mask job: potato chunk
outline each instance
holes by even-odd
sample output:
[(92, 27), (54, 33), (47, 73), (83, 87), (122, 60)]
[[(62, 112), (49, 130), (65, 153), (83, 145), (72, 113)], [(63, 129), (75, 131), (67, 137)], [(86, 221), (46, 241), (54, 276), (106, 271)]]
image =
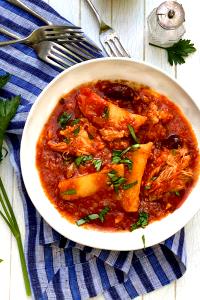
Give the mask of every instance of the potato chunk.
[(146, 144), (141, 144), (139, 149), (138, 150), (131, 153), (130, 154), (129, 158), (133, 161), (133, 168), (128, 177), (127, 178), (127, 183), (131, 183), (135, 182), (136, 184), (127, 190), (121, 191), (120, 196), (120, 197), (124, 210), (128, 212), (134, 212), (138, 211), (139, 203), (139, 197), (140, 189), (142, 178), (146, 165), (148, 158), (150, 155), (153, 144), (153, 143), (150, 142)]
[(118, 175), (123, 177), (124, 175), (124, 167), (123, 163), (118, 165), (111, 165), (108, 167), (99, 172), (90, 174), (83, 176), (67, 179), (60, 181), (58, 187), (59, 188), (61, 197), (66, 200), (74, 200), (78, 198), (81, 198), (93, 195), (94, 194), (100, 190), (107, 187), (108, 178), (107, 174), (112, 170), (113, 170), (117, 171)]
[(88, 88), (82, 88), (79, 96), (78, 97), (78, 101), (79, 107), (81, 111), (84, 115), (86, 117), (93, 123), (99, 127), (101, 136), (104, 140), (111, 141), (117, 138), (120, 138), (129, 135), (129, 131), (127, 125), (133, 126), (134, 130), (137, 131), (141, 125), (148, 119), (144, 116), (134, 114), (104, 99), (90, 89)]

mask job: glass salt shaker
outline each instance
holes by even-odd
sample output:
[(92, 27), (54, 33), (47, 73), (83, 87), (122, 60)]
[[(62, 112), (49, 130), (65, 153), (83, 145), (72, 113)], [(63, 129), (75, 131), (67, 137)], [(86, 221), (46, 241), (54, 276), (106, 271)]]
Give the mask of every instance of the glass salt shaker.
[(164, 47), (170, 47), (175, 43), (179, 41), (185, 32), (184, 22), (185, 20), (185, 13), (182, 5), (177, 2), (173, 1), (165, 1), (152, 11), (148, 17), (147, 21), (149, 32), (149, 42), (156, 45)]

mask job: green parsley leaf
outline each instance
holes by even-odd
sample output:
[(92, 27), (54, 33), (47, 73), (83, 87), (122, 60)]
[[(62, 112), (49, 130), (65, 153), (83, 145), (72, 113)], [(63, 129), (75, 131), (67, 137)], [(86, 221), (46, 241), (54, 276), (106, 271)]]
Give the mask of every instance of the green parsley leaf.
[(140, 148), (140, 144), (135, 144), (133, 145), (132, 145), (123, 150), (113, 150), (112, 154), (113, 158), (116, 157), (121, 157), (128, 152), (132, 150), (136, 150)]
[(150, 45), (166, 50), (168, 55), (168, 61), (170, 64), (171, 65), (176, 64), (174, 65), (186, 63), (184, 58), (190, 56), (188, 55), (196, 51), (196, 49), (191, 41), (192, 40), (180, 39), (178, 42), (169, 47), (163, 47), (155, 45), (150, 43)]
[(115, 156), (121, 156), (121, 155), (123, 151), (121, 150), (113, 150), (113, 151), (112, 155)]
[(108, 119), (109, 117), (109, 108), (107, 107), (105, 107), (103, 112), (102, 116), (104, 119)]
[(65, 191), (61, 194), (66, 195), (75, 195), (76, 194), (76, 190), (74, 189), (70, 189)]
[(120, 163), (125, 164), (129, 165), (128, 166), (128, 169), (131, 170), (132, 170), (133, 164), (132, 160), (128, 159), (130, 158), (125, 157), (124, 159), (121, 159)]
[(113, 156), (112, 158), (112, 162), (113, 164), (117, 164), (121, 162), (121, 157), (119, 156)]
[(137, 180), (133, 181), (132, 183), (124, 184), (122, 188), (124, 189), (122, 190), (126, 190), (136, 185), (138, 182)]
[(78, 226), (80, 226), (88, 222), (88, 219), (82, 218), (78, 220), (77, 219), (76, 224)]
[(112, 157), (112, 164), (117, 164), (121, 163), (126, 164), (128, 165), (128, 169), (131, 170), (133, 166), (133, 164), (132, 160), (127, 157), (125, 157), (122, 159), (121, 157), (131, 149), (131, 146), (129, 147), (122, 151), (123, 150), (113, 150)]
[(3, 141), (5, 133), (10, 121), (14, 116), (20, 103), (20, 96), (14, 96), (16, 97), (12, 97), (9, 101), (8, 99), (6, 100), (0, 99), (0, 162), (3, 158), (2, 149)]
[(10, 75), (8, 72), (7, 74), (0, 76), (0, 88), (4, 87), (5, 84), (6, 86), (6, 84), (9, 80), (10, 79)]
[(3, 262), (2, 258), (1, 260), (0, 258), (0, 263)]
[(151, 181), (155, 181), (158, 177), (159, 176), (153, 176), (151, 179)]
[(102, 221), (100, 222), (104, 222), (105, 216), (108, 212), (110, 209), (109, 207), (105, 207), (105, 208), (101, 210), (99, 214), (99, 219)]
[(94, 220), (99, 218), (99, 215), (97, 214), (91, 214), (86, 217), (90, 220)]
[(146, 246), (145, 243), (146, 245), (145, 241), (145, 237), (146, 236), (142, 235), (142, 240), (144, 248), (145, 250)]
[(84, 163), (93, 159), (94, 158), (90, 155), (86, 155), (88, 156), (80, 156), (76, 158), (74, 162), (75, 162), (76, 166), (80, 166), (80, 164), (84, 164)]
[(75, 118), (77, 119), (74, 119), (71, 123), (72, 126), (78, 124), (80, 122), (80, 118)]
[(131, 231), (135, 230), (136, 229), (141, 227), (144, 228), (148, 225), (148, 214), (145, 212), (140, 212), (138, 217), (138, 221), (135, 223), (131, 225), (130, 230)]
[(80, 126), (78, 126), (73, 132), (76, 137), (80, 131)]
[(138, 144), (139, 144), (139, 141), (137, 137), (136, 136), (134, 129), (131, 125), (128, 124), (127, 126), (132, 137), (134, 141)]
[(104, 222), (105, 218), (105, 216), (108, 212), (111, 209), (108, 207), (106, 207), (100, 211), (99, 214), (90, 214), (86, 216), (85, 217), (80, 219), (76, 221), (76, 225), (79, 226), (80, 226), (91, 221), (96, 219), (100, 219), (101, 222)]
[(64, 112), (59, 116), (58, 121), (58, 122), (62, 129), (64, 129), (68, 123), (71, 118), (72, 115), (66, 112)]
[(94, 158), (93, 163), (97, 172), (100, 171), (102, 164), (102, 160), (100, 159), (95, 159)]
[(180, 192), (175, 190), (171, 191), (171, 193), (173, 193), (177, 196), (179, 197), (180, 196)]
[(113, 185), (115, 192), (118, 193), (119, 189), (120, 188), (122, 184), (126, 182), (126, 178), (119, 176), (118, 176), (116, 171), (114, 170), (113, 170), (109, 172), (108, 175), (108, 176), (110, 180), (109, 184)]

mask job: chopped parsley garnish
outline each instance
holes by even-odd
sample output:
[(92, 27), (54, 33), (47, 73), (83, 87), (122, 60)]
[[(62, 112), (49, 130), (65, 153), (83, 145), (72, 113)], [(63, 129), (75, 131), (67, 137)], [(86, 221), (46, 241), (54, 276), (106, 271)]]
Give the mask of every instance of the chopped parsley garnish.
[(100, 171), (102, 164), (102, 160), (100, 159), (95, 159), (94, 158), (93, 163), (97, 172)]
[(64, 129), (71, 118), (72, 115), (66, 112), (64, 112), (59, 116), (58, 120), (58, 124), (59, 123), (62, 129)]
[(140, 144), (136, 144), (131, 146), (130, 146), (123, 150), (113, 150), (112, 155), (112, 163), (115, 164), (123, 163), (128, 165), (129, 170), (131, 170), (133, 165), (132, 159), (131, 161), (130, 159), (126, 157), (122, 158), (126, 153), (132, 150), (136, 150), (140, 148)]
[(80, 166), (80, 164), (84, 164), (84, 163), (93, 159), (94, 158), (90, 155), (85, 155), (87, 156), (80, 156), (76, 158), (74, 162), (75, 162), (76, 166)]
[(180, 192), (175, 190), (171, 191), (173, 193), (177, 196), (179, 197), (180, 196)]
[(129, 189), (137, 184), (139, 182), (136, 180), (131, 183), (125, 184), (124, 184), (122, 188), (124, 189), (122, 190), (126, 190)]
[(115, 192), (118, 193), (119, 189), (123, 183), (124, 184), (126, 182), (126, 178), (119, 176), (118, 176), (116, 171), (114, 170), (113, 170), (109, 172), (108, 175), (110, 181), (109, 184), (113, 185)]
[(76, 137), (80, 131), (80, 126), (78, 126), (73, 132)]
[(132, 148), (134, 145), (129, 147), (124, 150), (113, 150), (112, 157), (112, 163), (115, 164), (124, 163), (122, 164), (127, 164), (129, 170), (131, 170), (133, 166), (133, 164), (132, 160), (127, 157), (122, 158), (122, 156), (132, 149)]
[(139, 140), (136, 135), (134, 129), (131, 125), (128, 124), (127, 126), (132, 137), (134, 141), (138, 144), (139, 144)]
[(146, 248), (145, 237), (146, 236), (142, 235), (142, 240), (144, 248), (145, 249)]
[(93, 220), (100, 219), (101, 222), (104, 222), (105, 218), (105, 216), (108, 212), (111, 209), (108, 207), (106, 207), (102, 209), (99, 213), (100, 214), (90, 214), (86, 216), (85, 217), (80, 219), (76, 221), (77, 226), (80, 226)]
[(108, 212), (110, 209), (109, 207), (105, 207), (105, 208), (101, 210), (99, 214), (99, 219), (102, 221), (100, 222), (104, 222), (105, 216)]
[(121, 157), (119, 156), (113, 156), (112, 159), (112, 163), (115, 164), (119, 164), (121, 161)]
[(148, 190), (151, 189), (151, 185), (146, 185), (145, 187), (144, 185), (144, 190)]
[(107, 107), (105, 107), (102, 115), (103, 118), (108, 119), (109, 117), (109, 108)]
[(145, 212), (140, 212), (138, 217), (138, 221), (135, 223), (131, 225), (130, 230), (130, 231), (134, 231), (136, 229), (141, 227), (144, 228), (148, 225), (148, 214)]
[(80, 118), (75, 118), (77, 119), (72, 120), (71, 124), (72, 126), (78, 124), (80, 122)]
[(129, 170), (132, 170), (133, 164), (132, 160), (128, 159), (130, 158), (125, 157), (124, 159), (121, 159), (120, 163), (127, 164)]
[(151, 181), (155, 181), (158, 177), (157, 176), (153, 176), (151, 179)]
[(67, 190), (61, 193), (64, 195), (75, 195), (76, 194), (76, 190), (74, 189), (71, 189)]

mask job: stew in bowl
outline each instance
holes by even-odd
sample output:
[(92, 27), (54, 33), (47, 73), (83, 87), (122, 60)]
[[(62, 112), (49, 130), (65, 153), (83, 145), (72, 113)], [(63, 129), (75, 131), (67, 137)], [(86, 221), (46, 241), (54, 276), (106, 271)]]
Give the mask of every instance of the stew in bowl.
[(160, 70), (145, 63), (137, 62), (127, 58), (103, 58), (84, 62), (69, 68), (56, 77), (42, 92), (31, 109), (23, 132), (20, 155), (23, 179), (28, 193), (37, 210), (53, 228), (66, 237), (76, 242), (93, 247), (112, 250), (131, 250), (143, 248), (144, 236), (146, 247), (161, 242), (183, 227), (200, 208), (198, 197), (199, 179), (199, 159), (198, 144), (200, 140), (199, 127), (200, 112), (194, 102), (178, 83)]
[(104, 80), (85, 84), (74, 89), (61, 98), (46, 123), (38, 140), (36, 161), (42, 184), (47, 196), (61, 213), (69, 220), (79, 226), (85, 225), (105, 230), (133, 230), (140, 226), (144, 227), (150, 222), (160, 219), (171, 213), (182, 204), (197, 179), (198, 155), (197, 142), (191, 126), (177, 106), (171, 100), (148, 87), (137, 83), (119, 80), (115, 81)]

